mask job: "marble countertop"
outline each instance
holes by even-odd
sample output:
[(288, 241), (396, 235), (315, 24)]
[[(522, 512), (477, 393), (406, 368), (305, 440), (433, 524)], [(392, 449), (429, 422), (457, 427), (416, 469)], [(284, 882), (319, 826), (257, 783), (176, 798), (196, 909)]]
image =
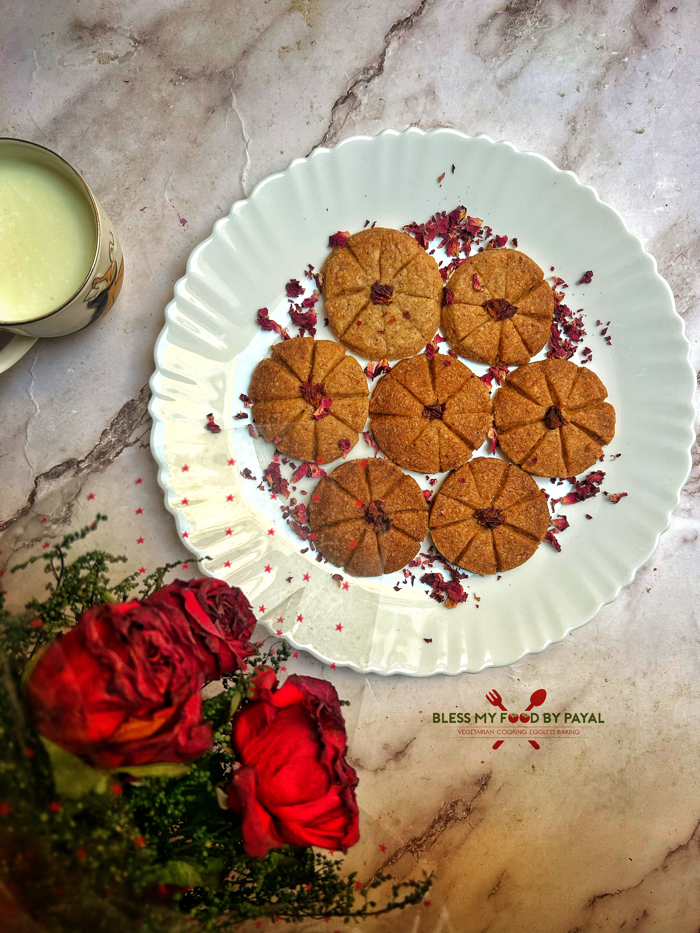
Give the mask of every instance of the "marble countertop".
[[(422, 1), (258, 0), (161, 0), (8, 2), (0, 46), (0, 134), (27, 138), (54, 148), (81, 170), (118, 228), (127, 263), (124, 287), (116, 308), (91, 329), (71, 337), (39, 342), (0, 382), (0, 570), (42, 550), (43, 545), (102, 512), (110, 517), (94, 542), (130, 556), (129, 571), (184, 556), (172, 519), (165, 510), (149, 448), (148, 382), (164, 310), (191, 250), (255, 183), (320, 145), (392, 128), (448, 126), (509, 141), (574, 171), (621, 213), (655, 256), (684, 318), (697, 369), (699, 208), (700, 12), (689, 0), (599, 0)], [(700, 642), (698, 633), (700, 509), (698, 456), (672, 524), (652, 558), (614, 603), (564, 641), (511, 667), (479, 674), (417, 680), (333, 671), (302, 654), (289, 670), (329, 678), (346, 700), (351, 762), (360, 774), (361, 841), (346, 858), (362, 879), (385, 867), (400, 879), (431, 870), (437, 877), (428, 902), (408, 912), (368, 921), (364, 930), (429, 933), (562, 933), (624, 930), (694, 933), (700, 921), (700, 777)], [(483, 709), (485, 692), (494, 688), (513, 705), (545, 686), (554, 708), (597, 714), (604, 720), (581, 737), (543, 743), (540, 751), (513, 739), (495, 752), (488, 741), (459, 739), (433, 720), (433, 712)], [(4, 576), (10, 607), (41, 581), (37, 563), (23, 578)], [(299, 929), (333, 931), (333, 923), (310, 922)]]

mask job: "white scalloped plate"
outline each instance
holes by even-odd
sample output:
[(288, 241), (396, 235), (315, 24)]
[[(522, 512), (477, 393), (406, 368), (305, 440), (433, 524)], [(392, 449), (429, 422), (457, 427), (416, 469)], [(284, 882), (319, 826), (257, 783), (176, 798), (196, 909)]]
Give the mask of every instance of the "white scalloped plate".
[[(694, 377), (688, 358), (689, 346), (668, 285), (658, 274), (655, 262), (614, 209), (602, 203), (593, 189), (537, 154), (519, 152), (510, 144), (442, 128), (428, 133), (414, 129), (346, 139), (331, 150), (319, 149), (257, 185), (249, 199), (238, 202), (190, 256), (186, 275), (177, 283), (155, 351), (156, 370), (151, 380), (152, 446), (167, 507), (203, 572), (242, 587), (267, 626), (322, 660), (359, 671), (427, 676), (507, 665), (560, 640), (611, 602), (651, 555), (675, 508), (691, 465)], [(239, 474), (239, 466), (261, 469), (272, 457), (271, 445), (249, 439), (244, 422), (233, 420), (254, 361), (264, 356), (274, 334), (262, 335), (255, 323), (256, 309), (266, 305), (275, 317), (285, 306), (284, 283), (301, 275), (309, 262), (320, 269), (332, 231), (361, 229), (368, 218), (384, 226), (398, 226), (462, 204), (500, 233), (518, 237), (519, 248), (572, 283), (587, 269), (595, 271), (591, 284), (567, 292), (570, 305), (584, 305), (595, 372), (603, 379), (617, 413), (617, 433), (609, 451), (623, 455), (600, 466), (607, 471), (604, 489), (629, 495), (614, 506), (602, 495), (564, 510), (572, 526), (561, 536), (561, 554), (544, 544), (528, 562), (500, 579), (470, 577), (468, 601), (452, 611), (428, 598), (424, 590), (393, 590), (386, 580), (352, 580), (346, 591), (332, 579), (333, 567), (317, 563), (275, 514), (278, 507)], [(612, 346), (606, 346), (593, 322), (611, 320)], [(208, 411), (225, 430), (214, 436), (204, 428)]]

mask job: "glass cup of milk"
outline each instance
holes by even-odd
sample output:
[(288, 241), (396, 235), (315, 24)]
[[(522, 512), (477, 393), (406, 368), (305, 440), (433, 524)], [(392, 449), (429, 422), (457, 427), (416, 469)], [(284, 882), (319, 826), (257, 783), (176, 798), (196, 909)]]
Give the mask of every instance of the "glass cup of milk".
[(101, 205), (77, 171), (57, 154), (37, 144), (10, 138), (0, 138), (0, 330), (14, 335), (3, 345), (0, 333), (0, 374), (22, 357), (38, 338), (70, 335), (88, 327), (108, 312), (115, 303), (123, 282), (123, 255), (114, 227)]

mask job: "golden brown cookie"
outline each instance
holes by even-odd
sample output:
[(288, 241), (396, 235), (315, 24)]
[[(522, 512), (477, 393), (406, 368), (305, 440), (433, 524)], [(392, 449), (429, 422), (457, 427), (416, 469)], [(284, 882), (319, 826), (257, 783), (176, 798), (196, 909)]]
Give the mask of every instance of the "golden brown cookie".
[(359, 577), (377, 576), (399, 570), (415, 557), (426, 534), (428, 525), (427, 503), (417, 483), (389, 461), (379, 459), (352, 460), (335, 468), (329, 476), (318, 483), (311, 498), (309, 509), (309, 522), (315, 537), (315, 546), (330, 563), (344, 568), (348, 574)]
[(599, 378), (587, 368), (565, 360), (549, 359), (544, 361), (527, 364), (512, 372), (494, 397), (495, 424), (501, 449), (512, 460), (531, 474), (555, 478), (577, 475), (593, 465), (602, 454), (602, 446), (611, 442), (615, 432), (615, 409), (606, 400), (607, 390)]
[(359, 232), (348, 239), (346, 246), (335, 248), (323, 266), (323, 288), (329, 322), (334, 333), (345, 345), (368, 359), (399, 359), (415, 355), (433, 338), (439, 326), (443, 283), (436, 261), (410, 236), (402, 231), (380, 227)]
[(455, 270), (448, 284), (454, 295), (453, 303), (443, 305), (442, 322), (450, 346), (463, 357), (486, 364), (517, 365), (526, 363), (545, 346), (550, 336), (554, 305), (552, 289), (543, 277), (543, 272), (535, 262), (520, 251), (502, 248), (486, 250), (470, 258)]
[(387, 456), (404, 468), (424, 473), (433, 473), (454, 469), (469, 460), (474, 450), (482, 445), (492, 424), (492, 405), (489, 393), (483, 383), (461, 362), (447, 355), (436, 354), (430, 362), (424, 353), (398, 363), (376, 385), (370, 403), (370, 428), (379, 447)]
[(545, 496), (535, 481), (518, 467), (496, 458), (477, 458), (446, 477), (436, 496), (430, 511), (430, 531), (436, 547), (447, 560), (473, 573), (494, 574), (517, 567), (531, 557), (546, 534), (549, 523), (549, 512)]
[(368, 388), (366, 378), (357, 360), (347, 355), (342, 347), (333, 341), (315, 340), (310, 337), (297, 337), (272, 346), (271, 357), (261, 361), (253, 372), (248, 393), (253, 403), (253, 419), (265, 440), (274, 443), (281, 453), (302, 460), (315, 460), (320, 463), (330, 463), (349, 451), (359, 441), (359, 433), (364, 429), (368, 412)]

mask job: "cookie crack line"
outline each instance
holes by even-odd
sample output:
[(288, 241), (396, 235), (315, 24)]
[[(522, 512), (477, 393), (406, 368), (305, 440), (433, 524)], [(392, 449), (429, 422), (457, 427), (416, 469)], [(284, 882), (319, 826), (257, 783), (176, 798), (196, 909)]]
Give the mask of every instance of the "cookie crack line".
[[(398, 486), (405, 476), (401, 473), (394, 484), (383, 493), (383, 498), (385, 498), (392, 494), (398, 487)], [(371, 481), (367, 472), (367, 467), (365, 467), (370, 495), (370, 501), (374, 501), (378, 498), (373, 493)]]
[[(283, 359), (274, 357), (269, 360), (284, 370), (296, 380), (300, 385), (304, 380), (300, 379), (300, 378)], [(312, 365), (307, 378), (311, 375)], [(298, 396), (293, 396), (290, 398), (295, 398)], [(290, 400), (288, 399), (279, 399), (282, 400)], [(277, 346), (278, 344), (273, 345)]]
[[(544, 276), (537, 284), (527, 289), (510, 302), (512, 304), (518, 304), (516, 303), (525, 299), (538, 288), (539, 288), (544, 280), (545, 282)], [(518, 313), (521, 313), (519, 307), (518, 309)]]
[[(368, 293), (368, 297), (366, 302), (356, 314), (355, 316), (341, 333), (339, 333), (339, 337), (343, 338), (349, 330), (355, 323), (362, 313), (367, 309), (370, 304), (369, 293), (369, 289), (367, 289)], [(361, 289), (359, 291), (363, 291), (366, 289)]]
[(584, 434), (592, 440), (596, 442), (600, 447), (606, 446), (606, 443), (604, 439), (597, 435), (592, 431), (572, 421), (568, 421), (568, 425)]
[[(526, 391), (516, 384), (507, 381), (502, 388), (512, 391), (541, 408), (547, 408), (547, 405), (543, 405), (540, 401), (528, 394)], [(551, 391), (550, 394), (550, 404), (554, 401), (551, 397)], [(549, 385), (547, 385), (548, 391), (549, 389)]]
[[(281, 442), (285, 437), (304, 417), (309, 415), (309, 413), (313, 411), (310, 406), (304, 409), (290, 422), (287, 425), (279, 436)], [(298, 457), (293, 459), (299, 459)]]

